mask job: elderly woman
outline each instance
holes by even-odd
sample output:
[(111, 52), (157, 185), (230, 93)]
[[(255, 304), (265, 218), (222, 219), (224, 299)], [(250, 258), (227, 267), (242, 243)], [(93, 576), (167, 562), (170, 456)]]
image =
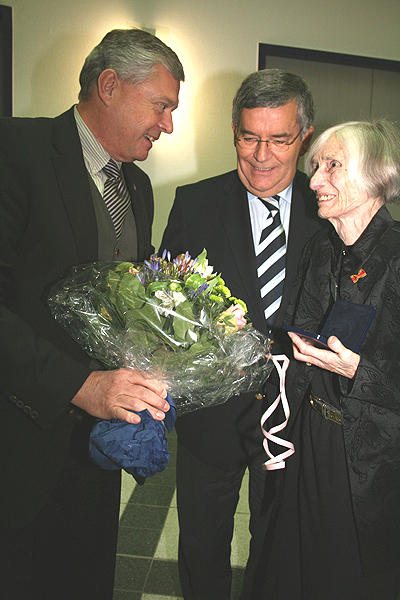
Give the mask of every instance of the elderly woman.
[(400, 201), (400, 137), (395, 127), (386, 121), (346, 123), (330, 128), (315, 141), (309, 152), (308, 168), (311, 179), (310, 187), (315, 191), (320, 215), (334, 226), (315, 235), (304, 250), (286, 322), (318, 334), (337, 298), (375, 307), (376, 315), (358, 354), (345, 347), (336, 336), (328, 338), (329, 349), (318, 349), (303, 337), (290, 332), (294, 356), (287, 373), (286, 388), (291, 414), (286, 436), (295, 444), (295, 453), (287, 459), (278, 511), (268, 543), (267, 567), (260, 564), (260, 577), (256, 582), (255, 599), (298, 600), (397, 600), (400, 588), (400, 229), (384, 204)]

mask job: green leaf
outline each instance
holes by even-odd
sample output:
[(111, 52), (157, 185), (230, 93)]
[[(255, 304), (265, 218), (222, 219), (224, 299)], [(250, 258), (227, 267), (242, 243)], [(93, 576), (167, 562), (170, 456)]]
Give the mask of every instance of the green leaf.
[(213, 291), (214, 287), (218, 285), (220, 280), (220, 276), (218, 275), (213, 278), (209, 280), (207, 280), (207, 283), (208, 287), (206, 291), (207, 294), (210, 294), (211, 291)]
[(190, 290), (196, 290), (204, 284), (207, 280), (199, 274), (198, 273), (194, 273), (187, 278), (185, 282), (185, 288), (186, 288)]
[(170, 282), (168, 281), (156, 281), (149, 284), (146, 290), (146, 293), (147, 297), (151, 296), (153, 294), (158, 291), (163, 290), (169, 289)]
[(177, 314), (173, 318), (173, 326), (174, 337), (181, 342), (193, 342), (195, 330), (198, 326), (189, 301), (185, 301), (178, 305), (173, 311)]

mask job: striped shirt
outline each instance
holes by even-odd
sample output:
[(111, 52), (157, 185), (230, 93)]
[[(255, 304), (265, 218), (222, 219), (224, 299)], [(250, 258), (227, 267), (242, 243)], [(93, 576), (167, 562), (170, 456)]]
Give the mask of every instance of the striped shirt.
[[(77, 109), (75, 104), (74, 111), (74, 115), (82, 148), (85, 165), (95, 184), (101, 195), (103, 197), (104, 188), (104, 184), (107, 178), (106, 174), (102, 170), (111, 158), (109, 154), (103, 147), (84, 122)], [(121, 167), (121, 162), (117, 161), (116, 162), (119, 168)]]

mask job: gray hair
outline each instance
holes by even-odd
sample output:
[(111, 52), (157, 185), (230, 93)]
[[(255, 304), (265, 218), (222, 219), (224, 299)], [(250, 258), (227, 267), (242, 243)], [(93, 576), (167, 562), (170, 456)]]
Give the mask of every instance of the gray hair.
[(374, 121), (356, 121), (343, 123), (332, 127), (323, 132), (314, 142), (309, 151), (306, 162), (306, 170), (310, 177), (315, 171), (314, 161), (315, 157), (321, 150), (330, 137), (334, 136), (340, 145), (346, 158), (348, 175), (352, 184), (368, 194), (370, 198), (383, 198), (386, 203), (400, 202), (400, 130), (393, 124), (383, 119)]
[(307, 84), (300, 76), (278, 69), (265, 69), (253, 73), (246, 77), (239, 88), (233, 100), (232, 117), (233, 124), (238, 127), (240, 122), (241, 114), (243, 108), (250, 109), (264, 107), (276, 108), (287, 104), (294, 100), (297, 102), (299, 123), (301, 127), (302, 138), (314, 121), (314, 105), (312, 96)]
[(159, 39), (151, 34), (139, 29), (116, 29), (109, 32), (91, 52), (86, 59), (79, 77), (81, 88), (78, 99), (83, 102), (89, 100), (93, 89), (97, 82), (99, 76), (104, 70), (109, 68), (115, 70), (119, 78), (131, 84), (138, 84), (150, 78), (154, 73), (157, 64), (161, 64), (179, 81), (184, 81), (184, 71), (181, 63), (175, 52)]

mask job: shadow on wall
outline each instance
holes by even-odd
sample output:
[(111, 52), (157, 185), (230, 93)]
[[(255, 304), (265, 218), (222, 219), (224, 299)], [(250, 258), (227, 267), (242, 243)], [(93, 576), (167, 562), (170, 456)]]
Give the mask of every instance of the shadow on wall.
[(198, 166), (196, 172), (171, 182), (153, 187), (156, 203), (155, 216), (153, 230), (153, 243), (157, 250), (167, 223), (169, 213), (174, 200), (176, 187), (211, 177), (232, 170), (236, 168), (236, 154), (233, 142), (233, 135), (231, 125), (232, 102), (235, 94), (241, 83), (248, 74), (235, 71), (231, 71), (213, 75), (206, 79), (198, 88), (193, 98), (192, 111), (192, 119), (195, 138), (194, 143), (195, 160), (191, 161)]
[(101, 39), (101, 35), (82, 32), (74, 35), (65, 35), (55, 39), (37, 59), (32, 70), (31, 85), (31, 99), (30, 106), (24, 107), (19, 112), (25, 116), (57, 116), (68, 109), (77, 102), (79, 90), (79, 75), (85, 59), (92, 49)]

